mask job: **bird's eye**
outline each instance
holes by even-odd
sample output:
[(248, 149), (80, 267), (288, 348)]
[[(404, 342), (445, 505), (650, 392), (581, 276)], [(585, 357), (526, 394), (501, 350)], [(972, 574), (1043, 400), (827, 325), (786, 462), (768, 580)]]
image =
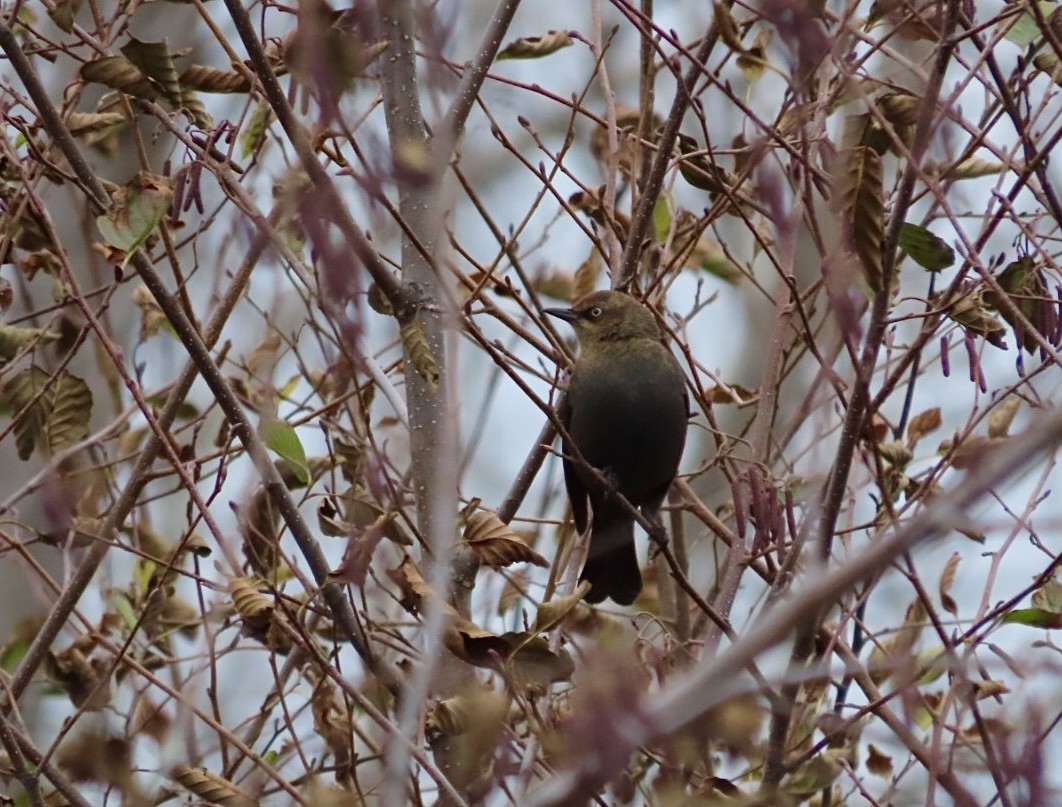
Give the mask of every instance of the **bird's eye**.
[(595, 319), (601, 316), (603, 312), (601, 307), (594, 307), (588, 311), (588, 316), (593, 319)]

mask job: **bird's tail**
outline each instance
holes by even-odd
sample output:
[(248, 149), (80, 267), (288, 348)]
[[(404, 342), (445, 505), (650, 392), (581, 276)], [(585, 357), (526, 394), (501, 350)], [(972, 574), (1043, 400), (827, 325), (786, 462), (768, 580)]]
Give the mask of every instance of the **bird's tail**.
[(588, 556), (579, 580), (589, 581), (592, 587), (585, 600), (590, 603), (598, 603), (610, 597), (616, 604), (627, 605), (633, 603), (641, 591), (642, 581), (635, 550), (633, 521), (624, 515), (609, 514), (608, 508), (600, 507), (594, 513)]

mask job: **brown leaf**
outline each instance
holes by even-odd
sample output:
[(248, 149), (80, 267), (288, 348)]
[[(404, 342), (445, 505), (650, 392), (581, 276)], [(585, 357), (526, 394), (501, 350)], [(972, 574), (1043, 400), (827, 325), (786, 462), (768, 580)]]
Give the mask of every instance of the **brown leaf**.
[(602, 259), (596, 248), (592, 246), (590, 254), (584, 262), (575, 271), (573, 283), (572, 295), (570, 299), (577, 300), (589, 294), (595, 290), (601, 275), (602, 267)]
[(866, 766), (869, 772), (875, 775), (883, 778), (887, 778), (891, 777), (893, 768), (891, 757), (884, 754), (876, 748), (873, 744), (869, 744), (867, 753)]
[(179, 77), (179, 82), (182, 87), (209, 93), (244, 93), (249, 92), (251, 86), (248, 78), (242, 73), (231, 71), (226, 71), (201, 65), (192, 65), (181, 73)]
[(846, 229), (845, 238), (847, 245), (860, 260), (868, 284), (875, 293), (882, 291), (884, 283), (882, 275), (882, 248), (885, 221), (881, 156), (872, 148), (864, 145), (845, 150), (839, 157), (840, 169), (836, 182), (834, 201), (835, 210)]
[(907, 444), (910, 448), (914, 448), (922, 437), (940, 427), (942, 421), (940, 407), (935, 407), (917, 414), (908, 422), (907, 431)]
[(439, 366), (428, 340), (421, 321), (418, 317), (413, 317), (400, 325), (400, 336), (407, 357), (417, 374), (426, 381), (432, 390), (436, 389), (439, 379)]
[(481, 563), (496, 569), (506, 567), (515, 563), (527, 562), (542, 567), (548, 567), (549, 563), (545, 558), (530, 547), (503, 522), (493, 510), (477, 510), (467, 517), (463, 537)]
[(501, 663), (509, 675), (521, 684), (540, 686), (569, 679), (574, 669), (574, 664), (569, 654), (565, 650), (555, 651), (550, 649), (548, 641), (542, 637), (526, 632), (511, 632), (499, 635), (486, 630), (459, 615), (447, 605), (451, 615), (450, 625), (444, 635), (444, 643), (453, 654), (475, 666), (496, 670)]
[(433, 595), (433, 591), (420, 573), (411, 556), (407, 554), (397, 568), (387, 571), (387, 576), (400, 587), (400, 601), (403, 607), (411, 613), (417, 613), (425, 599)]
[(110, 685), (103, 677), (112, 667), (107, 659), (90, 657), (91, 651), (91, 638), (83, 642), (76, 642), (68, 648), (58, 653), (48, 653), (45, 660), (45, 669), (50, 678), (58, 684), (68, 695), (75, 706), (86, 711), (100, 711), (110, 703)]
[(436, 763), (446, 774), (451, 784), (473, 801), (479, 803), (493, 784), (494, 756), (509, 709), (509, 701), (505, 696), (487, 688), (478, 688), (439, 703), (427, 716), (425, 731)]
[(961, 559), (961, 554), (955, 551), (949, 558), (942, 572), (938, 586), (939, 597), (943, 608), (953, 615), (957, 616), (958, 610), (957, 604), (950, 594), (950, 591), (954, 582), (957, 567)]
[(577, 608), (591, 610), (581, 601), (591, 586), (588, 581), (582, 581), (571, 596), (557, 597), (547, 602), (542, 603), (538, 608), (532, 628), (533, 632), (545, 632), (553, 628)]
[(390, 512), (382, 514), (370, 527), (351, 534), (340, 566), (328, 573), (328, 578), (361, 587), (365, 585), (369, 566), (376, 549), (385, 536), (388, 526), (397, 517), (397, 513)]
[(81, 441), (87, 436), (92, 409), (92, 395), (86, 382), (63, 369), (54, 376), (33, 364), (8, 380), (0, 394), (0, 400), (7, 405), (16, 416), (14, 424), (16, 448), (21, 459), (28, 460), (36, 447), (47, 455)]
[(159, 89), (153, 80), (130, 60), (124, 56), (114, 56), (103, 57), (83, 64), (79, 72), (85, 82), (98, 83), (136, 97), (152, 101), (159, 96)]
[(252, 578), (242, 577), (233, 577), (228, 580), (229, 593), (234, 606), (244, 625), (252, 632), (259, 632), (265, 630), (271, 621), (274, 608), (273, 600), (260, 591), (261, 581)]
[(988, 419), (988, 438), (1003, 438), (1007, 437), (1011, 425), (1022, 403), (1022, 399), (1018, 395), (1012, 394), (1007, 396), (1004, 400), (994, 407)]
[(259, 802), (230, 781), (203, 768), (179, 764), (171, 771), (170, 776), (173, 780), (195, 795), (207, 801), (228, 807), (255, 807)]
[[(132, 778), (132, 748), (128, 740), (100, 732), (91, 731), (81, 733), (64, 743), (58, 752), (58, 763), (61, 769), (76, 782), (98, 782), (113, 786), (124, 791), (135, 788)], [(132, 794), (128, 792), (126, 801), (137, 802), (136, 798), (127, 798)]]

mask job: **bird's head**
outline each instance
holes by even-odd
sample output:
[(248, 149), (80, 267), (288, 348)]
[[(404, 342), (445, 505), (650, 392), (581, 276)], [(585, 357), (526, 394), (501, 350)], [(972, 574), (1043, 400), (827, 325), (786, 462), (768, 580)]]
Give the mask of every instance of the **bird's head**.
[(652, 313), (636, 299), (624, 293), (615, 291), (598, 291), (580, 298), (568, 309), (544, 309), (545, 313), (549, 314), (572, 324), (580, 343), (584, 347), (598, 343), (644, 338), (660, 340), (661, 333)]

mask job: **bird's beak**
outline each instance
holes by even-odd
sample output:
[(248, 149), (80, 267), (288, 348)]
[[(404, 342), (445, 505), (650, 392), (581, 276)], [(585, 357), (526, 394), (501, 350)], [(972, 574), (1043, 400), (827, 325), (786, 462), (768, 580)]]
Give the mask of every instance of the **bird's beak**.
[(580, 318), (579, 317), (578, 313), (571, 309), (553, 308), (542, 309), (544, 313), (558, 318), (568, 322), (573, 322)]

